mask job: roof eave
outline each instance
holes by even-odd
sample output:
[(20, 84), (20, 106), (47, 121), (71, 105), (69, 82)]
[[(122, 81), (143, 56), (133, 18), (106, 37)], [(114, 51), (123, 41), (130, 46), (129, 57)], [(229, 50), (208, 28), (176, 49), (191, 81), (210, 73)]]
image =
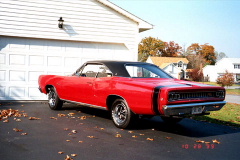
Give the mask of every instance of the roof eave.
[(96, 0), (103, 4), (113, 9), (123, 15), (134, 21), (138, 23), (139, 31), (140, 32), (142, 32), (148, 30), (153, 29), (153, 25), (149, 23), (134, 15), (125, 10), (118, 6), (107, 0)]

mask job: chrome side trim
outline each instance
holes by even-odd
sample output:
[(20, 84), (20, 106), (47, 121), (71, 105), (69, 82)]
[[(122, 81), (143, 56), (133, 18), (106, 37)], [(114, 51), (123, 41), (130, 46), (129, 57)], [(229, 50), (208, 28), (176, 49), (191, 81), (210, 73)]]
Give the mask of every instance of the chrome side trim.
[(89, 107), (94, 108), (105, 110), (107, 110), (107, 108), (105, 107), (94, 105), (80, 102), (68, 100), (62, 99), (61, 100), (66, 102), (71, 103), (77, 104)]

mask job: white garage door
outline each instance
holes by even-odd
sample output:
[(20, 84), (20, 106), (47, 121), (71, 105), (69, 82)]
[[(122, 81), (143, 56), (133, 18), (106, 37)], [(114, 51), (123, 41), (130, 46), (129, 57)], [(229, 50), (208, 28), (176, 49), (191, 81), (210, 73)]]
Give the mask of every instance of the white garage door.
[(0, 37), (0, 100), (45, 100), (46, 96), (38, 91), (38, 76), (42, 74), (48, 74), (67, 75), (72, 73), (83, 63), (88, 60), (102, 59), (125, 60), (134, 60), (134, 55), (130, 54), (128, 49), (122, 44), (91, 43), (87, 42), (71, 42), (50, 40), (30, 39), (24, 38), (4, 37)]

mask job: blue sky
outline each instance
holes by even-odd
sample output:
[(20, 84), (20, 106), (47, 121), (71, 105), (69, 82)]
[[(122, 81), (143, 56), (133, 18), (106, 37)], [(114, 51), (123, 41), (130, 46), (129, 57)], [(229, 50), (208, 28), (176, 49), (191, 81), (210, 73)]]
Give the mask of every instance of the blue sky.
[(201, 0), (131, 0), (108, 0), (113, 3), (142, 19), (154, 25), (153, 29), (140, 33), (141, 38), (151, 36), (167, 42), (174, 41), (183, 47), (187, 48), (189, 46), (193, 43), (205, 44), (206, 43), (215, 47), (216, 52), (223, 52), (230, 58), (240, 58), (240, 0)]

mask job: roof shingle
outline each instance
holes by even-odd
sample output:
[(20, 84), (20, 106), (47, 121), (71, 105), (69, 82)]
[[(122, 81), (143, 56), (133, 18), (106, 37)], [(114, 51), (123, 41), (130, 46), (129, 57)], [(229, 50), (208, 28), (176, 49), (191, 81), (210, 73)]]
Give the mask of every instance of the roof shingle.
[(158, 66), (162, 66), (164, 64), (169, 63), (167, 64), (172, 63), (177, 63), (181, 61), (186, 64), (190, 63), (189, 62), (186, 58), (172, 57), (150, 57), (153, 63)]

